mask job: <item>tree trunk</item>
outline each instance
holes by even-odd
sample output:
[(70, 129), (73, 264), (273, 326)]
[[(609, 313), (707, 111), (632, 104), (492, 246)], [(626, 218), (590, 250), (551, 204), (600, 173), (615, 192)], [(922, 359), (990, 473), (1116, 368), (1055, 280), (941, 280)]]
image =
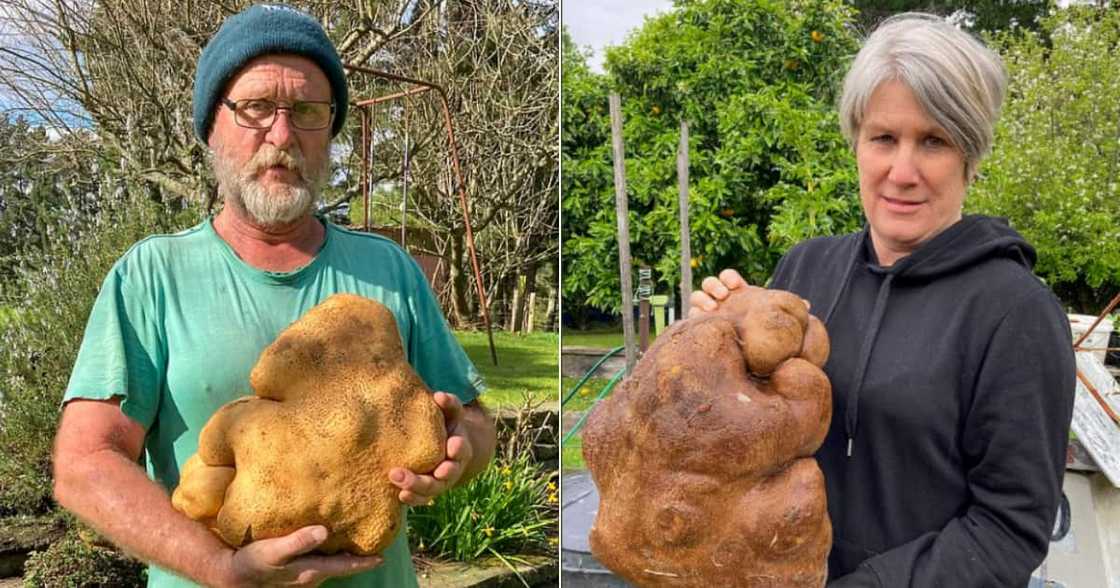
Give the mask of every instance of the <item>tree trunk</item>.
[(522, 314), (521, 309), (523, 305), (523, 295), (524, 289), (521, 283), (522, 277), (519, 273), (514, 273), (509, 280), (513, 285), (505, 290), (513, 293), (509, 300), (508, 309), (507, 331), (512, 333), (520, 330), (520, 325)]
[(451, 257), (448, 269), (451, 305), (452, 324), (456, 326), (462, 326), (467, 322), (467, 317), (471, 316), (466, 296), (466, 291), (470, 283), (468, 279), (470, 271), (466, 271), (466, 260), (464, 239), (462, 233), (456, 232), (449, 237)]
[(517, 330), (527, 332), (531, 329), (528, 323), (533, 311), (532, 305), (535, 298), (536, 288), (536, 278), (539, 265), (535, 264), (528, 268), (524, 275), (524, 282), (522, 286), (521, 305), (519, 312), (521, 319)]
[(552, 264), (553, 271), (551, 273), (552, 278), (547, 282), (547, 291), (548, 295), (546, 307), (542, 325), (544, 329), (559, 331), (558, 321), (556, 316), (558, 304), (557, 303), (558, 285), (556, 281), (556, 265)]
[(557, 307), (556, 302), (556, 288), (550, 286), (548, 290), (548, 295), (545, 312), (542, 325), (544, 329), (553, 330), (559, 330), (554, 328), (556, 321), (556, 311)]

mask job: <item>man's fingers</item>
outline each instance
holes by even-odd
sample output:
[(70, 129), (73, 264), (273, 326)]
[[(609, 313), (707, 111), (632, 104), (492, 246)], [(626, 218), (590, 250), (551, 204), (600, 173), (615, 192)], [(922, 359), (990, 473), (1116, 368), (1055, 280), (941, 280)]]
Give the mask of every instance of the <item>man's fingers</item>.
[(701, 287), (702, 291), (706, 293), (715, 300), (720, 301), (724, 300), (729, 294), (728, 288), (717, 277), (709, 276), (702, 280)]
[(398, 498), (401, 502), (410, 506), (427, 506), (432, 504), (436, 496), (429, 494), (422, 494), (409, 490), (403, 490), (399, 493)]
[(348, 554), (339, 554), (330, 556), (320, 555), (303, 556), (292, 561), (288, 568), (297, 579), (298, 585), (312, 585), (329, 577), (350, 575), (362, 572), (377, 567), (383, 563), (383, 558), (379, 556), (356, 556)]
[(461, 463), (454, 461), (447, 460), (438, 465), (432, 475), (435, 479), (446, 482), (448, 484), (454, 484), (462, 474), (462, 467)]
[(267, 564), (276, 565), (283, 565), (293, 558), (300, 555), (305, 554), (315, 549), (325, 541), (328, 535), (326, 527), (319, 525), (315, 525), (302, 528), (286, 536), (261, 540), (251, 545), (256, 545)]
[(414, 479), (411, 485), (404, 490), (423, 496), (429, 500), (442, 493), (446, 487), (446, 483), (431, 476), (427, 475), (414, 475)]
[(433, 399), (440, 408), (444, 415), (446, 425), (449, 430), (458, 423), (461, 418), (463, 410), (463, 405), (454, 395), (443, 392), (437, 392), (433, 394)]
[(725, 287), (732, 290), (747, 286), (748, 284), (736, 270), (728, 268), (721, 271), (719, 275), (719, 281), (722, 282)]
[(447, 444), (447, 459), (464, 463), (468, 463), (473, 457), (473, 449), (465, 436), (457, 434), (449, 437)]
[(447, 486), (446, 482), (427, 475), (419, 475), (402, 468), (394, 468), (390, 476), (391, 482), (402, 490), (398, 495), (399, 501), (415, 506), (429, 504), (433, 498), (443, 492)]

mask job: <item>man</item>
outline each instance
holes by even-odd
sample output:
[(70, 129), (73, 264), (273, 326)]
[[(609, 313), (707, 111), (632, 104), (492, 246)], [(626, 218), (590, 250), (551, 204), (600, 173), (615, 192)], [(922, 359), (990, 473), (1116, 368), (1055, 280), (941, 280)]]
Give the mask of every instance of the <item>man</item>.
[[(318, 23), (306, 14), (284, 6), (258, 5), (228, 19), (200, 56), (194, 94), (194, 125), (199, 138), (210, 147), (224, 207), (217, 216), (179, 234), (150, 237), (134, 245), (112, 268), (95, 303), (68, 389), (55, 447), (55, 495), (58, 502), (126, 550), (153, 564), (149, 571), (149, 586), (188, 586), (195, 582), (213, 586), (316, 585), (332, 577), (331, 586), (416, 586), (404, 532), (380, 557), (311, 554), (328, 534), (322, 526), (307, 527), (284, 537), (257, 541), (235, 551), (222, 543), (203, 525), (180, 515), (170, 504), (169, 491), (177, 485), (180, 467), (196, 450), (201, 427), (222, 404), (248, 392), (248, 375), (261, 350), (284, 328), (330, 294), (347, 291), (379, 300), (394, 313), (410, 364), (436, 393), (434, 399), (444, 412), (449, 433), (445, 459), (430, 475), (395, 468), (388, 474), (404, 504), (421, 505), (482, 470), (494, 452), (494, 428), (475, 398), (482, 382), (451, 334), (416, 263), (392, 243), (379, 237), (349, 232), (311, 215), (328, 170), (330, 138), (342, 128), (347, 108), (346, 82), (339, 57)], [(146, 457), (147, 475), (136, 463)]]

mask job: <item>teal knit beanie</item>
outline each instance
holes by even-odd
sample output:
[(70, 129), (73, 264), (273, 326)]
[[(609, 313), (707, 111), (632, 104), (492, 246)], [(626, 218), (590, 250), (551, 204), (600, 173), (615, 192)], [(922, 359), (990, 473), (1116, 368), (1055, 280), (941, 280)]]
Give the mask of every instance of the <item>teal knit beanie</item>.
[(198, 61), (193, 97), (193, 119), (196, 135), (205, 145), (208, 141), (216, 105), (229, 81), (249, 61), (258, 56), (269, 54), (296, 54), (312, 60), (322, 69), (329, 81), (335, 106), (335, 116), (331, 129), (332, 137), (340, 131), (345, 121), (348, 103), (348, 90), (341, 60), (335, 48), (317, 21), (306, 13), (288, 6), (276, 4), (259, 4), (251, 7), (227, 19), (204, 49)]

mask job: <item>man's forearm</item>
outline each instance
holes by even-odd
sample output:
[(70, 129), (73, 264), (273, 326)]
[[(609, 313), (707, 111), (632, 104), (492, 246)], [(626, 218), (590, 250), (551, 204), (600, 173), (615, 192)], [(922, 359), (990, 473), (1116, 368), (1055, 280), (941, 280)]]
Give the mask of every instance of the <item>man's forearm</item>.
[(192, 580), (208, 585), (220, 585), (233, 552), (202, 525), (174, 510), (167, 494), (159, 485), (149, 479), (143, 470), (126, 456), (112, 449), (103, 449), (78, 458), (71, 456), (55, 456), (64, 462), (56, 465), (55, 495), (58, 502), (123, 549), (139, 558), (176, 572)]

